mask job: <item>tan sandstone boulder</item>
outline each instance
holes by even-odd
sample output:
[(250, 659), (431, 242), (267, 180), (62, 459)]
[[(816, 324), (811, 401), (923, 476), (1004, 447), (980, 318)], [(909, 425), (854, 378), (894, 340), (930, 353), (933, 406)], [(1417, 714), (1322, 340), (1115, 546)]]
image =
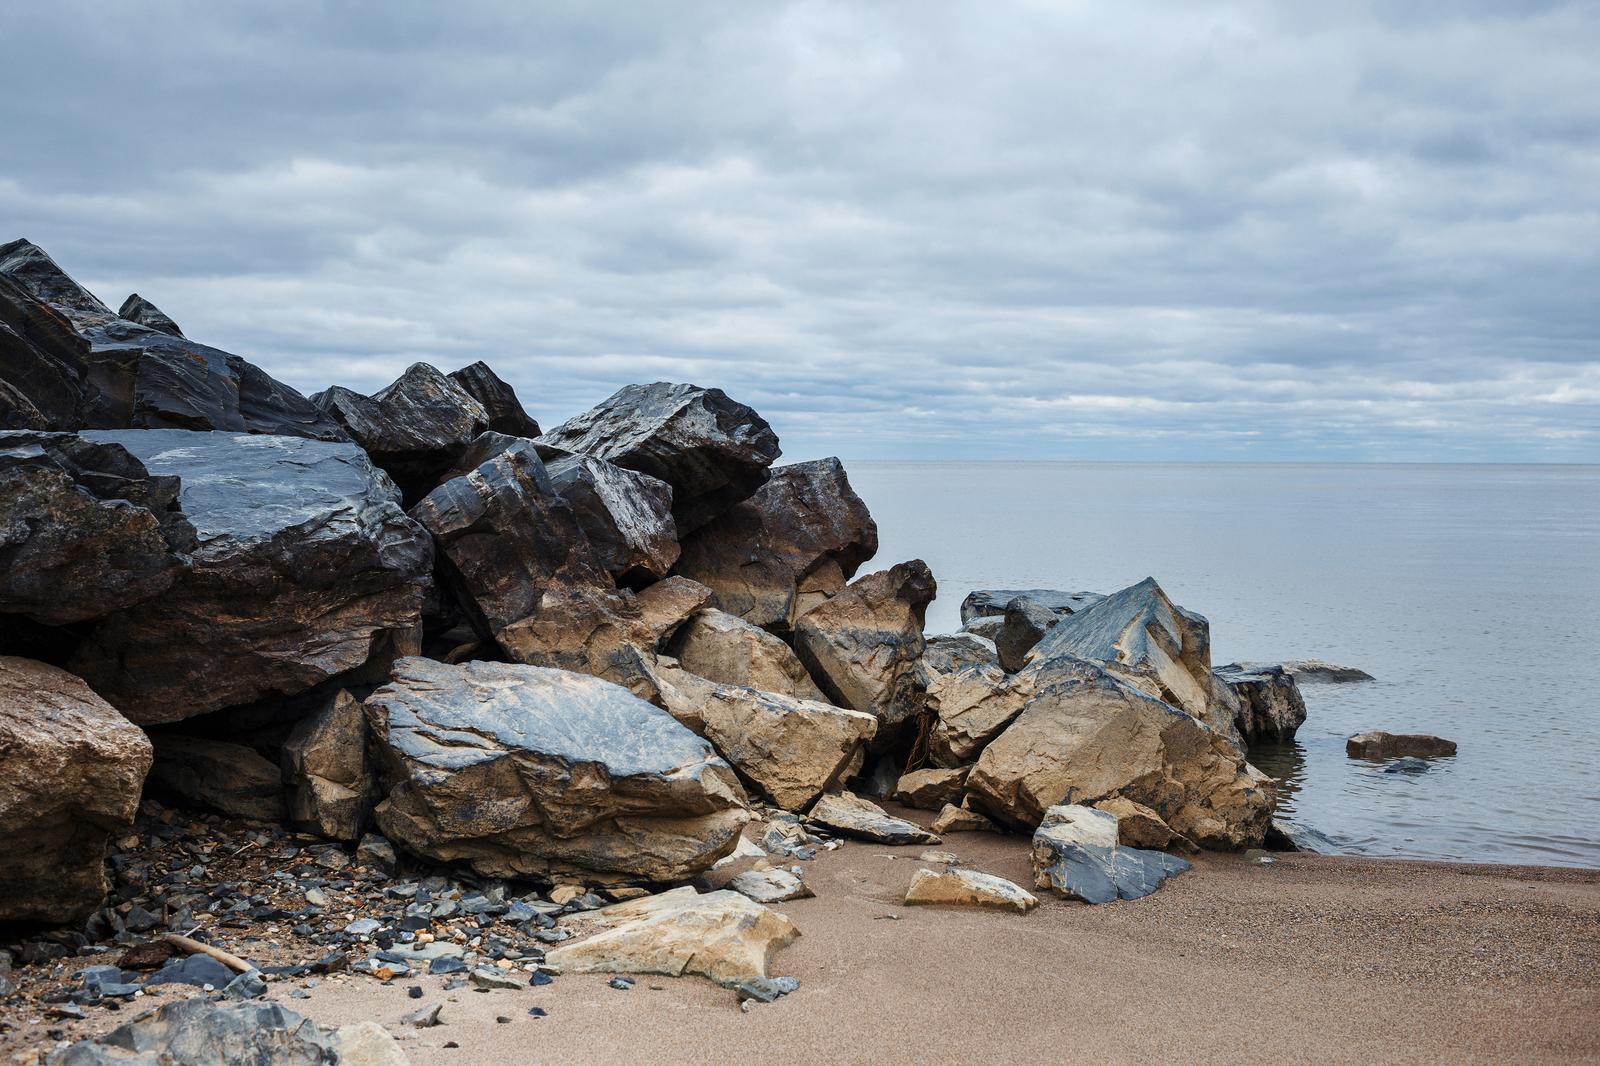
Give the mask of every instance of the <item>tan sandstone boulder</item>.
[(1259, 845), (1269, 825), (1275, 797), (1235, 744), (1184, 712), (1122, 681), (1097, 663), (1065, 656), (1030, 667), (1037, 693), (1024, 712), (983, 753), (967, 780), (969, 800), (1017, 828), (1037, 827), (1048, 808), (1061, 804), (1088, 804), (1120, 795), (1148, 808), (1176, 832), (1197, 845), (1218, 851)]
[(834, 704), (876, 715), (881, 725), (873, 748), (884, 751), (898, 738), (904, 722), (920, 710), (917, 664), (925, 648), (923, 633), (926, 605), (936, 597), (936, 582), (927, 564), (918, 559), (860, 578), (833, 597), (800, 617), (795, 630), (795, 650), (819, 686)]
[(679, 660), (684, 669), (718, 683), (747, 687), (813, 701), (826, 702), (826, 698), (788, 645), (768, 632), (738, 617), (719, 610), (701, 610), (681, 627), (664, 651)]
[(929, 741), (929, 757), (936, 766), (951, 768), (974, 762), (987, 744), (1000, 734), (1023, 710), (1034, 689), (1031, 675), (1007, 675), (998, 664), (979, 664), (939, 677), (928, 689), (924, 705), (938, 716)]
[(1115, 796), (1093, 804), (1094, 808), (1114, 815), (1117, 819), (1117, 839), (1120, 846), (1148, 849), (1161, 849), (1167, 847), (1176, 835), (1154, 811), (1123, 796)]
[(599, 929), (592, 937), (548, 951), (546, 961), (567, 972), (636, 973), (676, 977), (695, 974), (729, 989), (755, 977), (767, 978), (773, 955), (801, 934), (789, 918), (734, 891), (723, 890), (700, 895), (690, 886), (562, 919), (562, 925), (574, 930)]
[(964, 786), (970, 767), (951, 768), (926, 768), (901, 774), (892, 798), (902, 805), (925, 810), (939, 810), (945, 806), (960, 799), (964, 791)]
[(999, 877), (971, 870), (954, 869), (936, 873), (927, 869), (917, 869), (904, 900), (906, 905), (954, 905), (975, 906), (1021, 913), (1026, 913), (1038, 905), (1038, 899), (1014, 883)]
[(946, 804), (932, 825), (932, 830), (937, 834), (945, 834), (957, 832), (1000, 832), (999, 828), (990, 820), (977, 812), (952, 804)]
[(359, 701), (347, 691), (341, 690), (319, 710), (298, 722), (281, 750), (282, 777), (288, 784), (289, 817), (299, 829), (331, 839), (354, 843), (360, 840), (376, 804), (382, 797), (367, 751), (370, 732)]
[(108, 834), (132, 824), (144, 778), (152, 762), (151, 746), (145, 735), (71, 673), (35, 661), (6, 656), (0, 658), (0, 825), (6, 830), (0, 844), (0, 919), (78, 923), (100, 906), (107, 890), (103, 868)]

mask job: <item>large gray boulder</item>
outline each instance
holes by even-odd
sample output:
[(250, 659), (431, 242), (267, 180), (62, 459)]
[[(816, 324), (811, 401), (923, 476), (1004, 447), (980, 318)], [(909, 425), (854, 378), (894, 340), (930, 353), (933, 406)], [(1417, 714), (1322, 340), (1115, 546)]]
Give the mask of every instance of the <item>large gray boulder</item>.
[(68, 433), (0, 432), (0, 612), (17, 612), (46, 625), (61, 625), (98, 618), (165, 592), (187, 563), (183, 555), (196, 547), (195, 529), (175, 505), (180, 483), (177, 477), (152, 477), (143, 464), (120, 445), (96, 443)]
[(145, 735), (71, 673), (32, 660), (0, 656), (0, 826), (0, 921), (80, 922), (99, 907), (108, 889), (103, 872), (108, 834), (132, 825), (145, 776), (151, 764), (151, 746)]
[(736, 847), (741, 826), (749, 820), (746, 796), (732, 768), (670, 714), (601, 679), (560, 670), (482, 662), (451, 666), (420, 657), (396, 661), (393, 681), (374, 692), (364, 704), (389, 797), (376, 808), (377, 822), (390, 842), (436, 861), (466, 860), (485, 875), (544, 875), (576, 871), (606, 872), (638, 880), (671, 880), (699, 874)]
[(1233, 688), (1239, 698), (1240, 708), (1236, 721), (1239, 731), (1246, 744), (1269, 743), (1286, 743), (1294, 738), (1296, 731), (1305, 721), (1308, 712), (1293, 675), (1279, 665), (1260, 665), (1250, 669), (1235, 663), (1214, 670), (1216, 677)]
[(541, 444), (568, 452), (587, 454), (665, 481), (673, 489), (673, 513), (679, 536), (693, 532), (733, 505), (749, 497), (767, 481), (767, 469), (780, 454), (778, 439), (766, 421), (750, 408), (731, 399), (719, 389), (705, 389), (691, 384), (658, 383), (627, 386), (593, 409), (570, 420), (539, 438)]
[(899, 738), (902, 725), (922, 708), (917, 694), (918, 662), (925, 648), (923, 633), (926, 607), (936, 596), (936, 582), (926, 563), (917, 559), (861, 578), (798, 619), (794, 648), (816, 683), (834, 704), (877, 716), (880, 724), (873, 750), (884, 750)]
[(1155, 891), (1164, 880), (1193, 868), (1191, 862), (1160, 852), (1120, 845), (1117, 814), (1078, 805), (1062, 805), (1049, 808), (1032, 839), (1032, 860), (1037, 887), (1063, 898), (1098, 904), (1120, 899), (1138, 899)]
[(337, 422), (400, 487), (404, 506), (409, 507), (431, 490), (478, 436), (488, 429), (489, 413), (455, 381), (427, 363), (418, 362), (407, 369), (402, 376), (370, 397), (336, 386), (313, 395), (310, 400)]
[(557, 492), (571, 504), (580, 525), (603, 566), (621, 586), (638, 589), (666, 576), (680, 555), (676, 527), (672, 514), (673, 491), (666, 482), (587, 455), (561, 455), (546, 462), (546, 469)]
[(298, 722), (281, 749), (280, 766), (288, 789), (289, 817), (298, 829), (331, 839), (353, 843), (359, 841), (371, 819), (372, 809), (382, 798), (368, 753), (369, 729), (359, 700), (341, 689), (317, 711)]
[(464, 391), (482, 405), (488, 416), (488, 430), (508, 435), (531, 439), (540, 436), (541, 431), (536, 421), (527, 414), (511, 386), (497, 376), (486, 363), (479, 361), (450, 373), (449, 377)]
[(1007, 603), (1002, 627), (994, 642), (996, 647), (999, 664), (1007, 673), (1016, 673), (1024, 667), (1027, 654), (1059, 620), (1059, 616), (1039, 601), (1026, 596), (1017, 596)]
[(150, 774), (150, 784), (180, 798), (185, 804), (207, 807), (228, 817), (275, 823), (283, 821), (287, 812), (281, 769), (250, 747), (221, 740), (159, 732), (152, 735), (154, 761)]
[(1008, 603), (1019, 597), (1026, 597), (1045, 606), (1061, 618), (1085, 610), (1107, 597), (1101, 594), (1090, 592), (1068, 592), (1044, 589), (1023, 590), (974, 590), (964, 599), (960, 607), (961, 619), (964, 625), (981, 618), (1005, 616)]
[(23, 239), (0, 247), (0, 316), (15, 339), (0, 338), (0, 375), (24, 393), (47, 416), (52, 429), (174, 428), (307, 437), (331, 441), (349, 440), (341, 429), (306, 398), (239, 356), (186, 339), (181, 334), (118, 316), (66, 274), (43, 250)]
[(754, 495), (683, 539), (676, 571), (709, 586), (714, 594), (712, 606), (766, 629), (787, 635), (801, 615), (843, 589), (862, 563), (872, 558), (878, 548), (878, 530), (867, 508), (851, 488), (840, 460), (833, 458), (781, 467)]
[(297, 693), (366, 664), (375, 648), (418, 644), (422, 604), (431, 587), (433, 552), (428, 533), (401, 512), (395, 487), (355, 444), (259, 435), (154, 430), (85, 432), (86, 439), (126, 447), (154, 476), (181, 478), (178, 503), (198, 534), (190, 566), (165, 592), (103, 619), (78, 649), (68, 667), (139, 725), (168, 722), (274, 695)]
[(1240, 713), (1239, 700), (1232, 687), (1212, 674), (1210, 658), (1209, 624), (1204, 617), (1173, 604), (1152, 577), (1111, 595), (1088, 609), (1062, 618), (1028, 654), (1029, 662), (1067, 655), (1099, 661), (1111, 673), (1158, 699), (1180, 708), (1237, 744), (1245, 743), (1236, 723)]
[(1248, 764), (1238, 746), (1182, 710), (1150, 696), (1096, 662), (1061, 656), (1034, 665), (1025, 674), (1035, 690), (1022, 713), (985, 747), (967, 781), (968, 799), (996, 818), (1018, 829), (1038, 827), (1050, 806), (1091, 803), (1122, 795), (1154, 812), (1173, 831), (1195, 845), (1217, 851), (1259, 845), (1267, 829), (1276, 797), (1271, 781)]
[(742, 619), (716, 609), (704, 609), (692, 616), (663, 649), (669, 655), (677, 659), (685, 670), (717, 683), (746, 687), (812, 701), (826, 702), (826, 698), (813, 681), (792, 649), (780, 639)]

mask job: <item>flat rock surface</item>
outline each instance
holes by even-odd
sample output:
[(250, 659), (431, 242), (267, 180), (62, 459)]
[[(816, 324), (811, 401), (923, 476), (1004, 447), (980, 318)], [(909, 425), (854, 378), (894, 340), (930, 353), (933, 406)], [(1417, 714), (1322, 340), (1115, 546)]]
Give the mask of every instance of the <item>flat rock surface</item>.
[[(1062, 1017), (1113, 1019), (1073, 1030), (1074, 1055), (1119, 1066), (1178, 1059), (1203, 1066), (1281, 1066), (1286, 1057), (1321, 1063), (1581, 1063), (1600, 1055), (1600, 878), (1594, 871), (1281, 854), (1274, 866), (1258, 867), (1227, 853), (1198, 856), (1194, 870), (1145, 899), (1095, 907), (1046, 897), (1027, 918), (978, 908), (903, 906), (921, 848), (849, 844), (806, 865), (817, 897), (778, 905), (805, 934), (775, 956), (771, 972), (800, 979), (799, 992), (741, 1015), (735, 995), (707, 981), (642, 978), (629, 994), (607, 988), (608, 974), (567, 973), (540, 989), (459, 996), (445, 1005), (445, 1025), (403, 1043), (416, 1066), (470, 1061), (476, 1066), (524, 1066), (534, 1045), (550, 1060), (631, 1066), (643, 1061), (741, 1061), (756, 1047), (781, 1061), (893, 1061), (906, 1055), (907, 1032), (938, 1043), (938, 1061), (1056, 1061), (1061, 1055)], [(325, 1023), (393, 1022), (420, 1002), (444, 998), (442, 977), (384, 986), (365, 980), (320, 985), (296, 1008)], [(1027, 837), (965, 834), (956, 847), (973, 868), (1025, 885), (1030, 875)], [(1119, 1004), (1161, 1002), (1161, 1018), (1119, 1021)], [(21, 1023), (18, 1033), (0, 1035), (0, 1049), (41, 1030)], [(102, 1013), (72, 1027), (113, 1026), (120, 1016)], [(429, 1000), (408, 1000), (406, 984), (422, 983)], [(889, 812), (926, 821), (932, 815), (888, 805)], [(719, 888), (742, 866), (709, 875)], [(526, 1017), (533, 1005), (549, 1016)]]
[(915, 823), (888, 815), (882, 807), (846, 792), (822, 796), (810, 813), (811, 820), (839, 834), (880, 844), (940, 844), (940, 837)]
[(972, 870), (931, 870), (918, 868), (904, 898), (907, 905), (947, 905), (984, 907), (1016, 913), (1026, 913), (1038, 905), (1038, 898), (1006, 879)]
[(1039, 603), (1061, 616), (1082, 611), (1106, 598), (1103, 594), (1088, 592), (1070, 592), (1042, 589), (1022, 590), (978, 590), (968, 594), (961, 604), (961, 618), (964, 624), (983, 617), (1004, 615), (1008, 602), (1018, 597), (1026, 597)]

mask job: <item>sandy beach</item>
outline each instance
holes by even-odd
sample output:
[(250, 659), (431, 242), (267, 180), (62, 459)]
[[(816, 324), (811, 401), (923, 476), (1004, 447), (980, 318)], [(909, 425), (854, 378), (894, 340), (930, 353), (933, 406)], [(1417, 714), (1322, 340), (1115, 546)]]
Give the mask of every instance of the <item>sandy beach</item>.
[[(515, 991), (442, 991), (445, 977), (422, 977), (385, 986), (366, 976), (321, 981), (304, 1000), (287, 1000), (285, 985), (272, 986), (287, 1006), (327, 1025), (373, 1019), (388, 1024), (422, 1003), (442, 1001), (444, 1025), (415, 1032), (402, 1043), (415, 1064), (621, 1063), (699, 1061), (802, 1063), (1028, 1061), (1100, 1063), (1547, 1063), (1600, 1061), (1600, 872), (1546, 867), (1480, 866), (1287, 854), (1272, 866), (1254, 866), (1235, 855), (1202, 854), (1191, 871), (1144, 899), (1094, 907), (1047, 898), (1028, 916), (967, 909), (904, 907), (902, 897), (923, 849), (852, 843), (803, 866), (817, 897), (780, 905), (804, 934), (775, 958), (771, 973), (799, 979), (799, 993), (743, 1013), (735, 994), (697, 978), (640, 977), (632, 991), (613, 990), (604, 975), (565, 974), (546, 987)], [(972, 868), (1030, 884), (1026, 837), (952, 833), (944, 845)], [(93, 1020), (71, 1026), (73, 1039), (110, 1028), (127, 1017), (96, 1011)], [(0, 1045), (37, 1047), (37, 1028), (25, 1024)], [(757, 860), (742, 860), (711, 876), (720, 884)], [(931, 815), (890, 805), (890, 813), (927, 823)], [(411, 983), (424, 987), (423, 1001), (407, 998)]]

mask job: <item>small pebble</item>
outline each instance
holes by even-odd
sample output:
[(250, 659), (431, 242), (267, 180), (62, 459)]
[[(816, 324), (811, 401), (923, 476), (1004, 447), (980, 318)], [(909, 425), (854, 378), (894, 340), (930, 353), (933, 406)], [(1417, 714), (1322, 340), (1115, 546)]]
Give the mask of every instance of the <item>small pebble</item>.
[(548, 1012), (543, 1008), (535, 1006), (530, 1008), (527, 1012), (529, 1016), (538, 1017), (544, 1017), (548, 1016)]
[(414, 999), (420, 999), (423, 995), (423, 990), (421, 986), (411, 986), (407, 988), (407, 997)]
[(508, 1024), (513, 1020), (507, 1016), (497, 1016), (495, 1021), (499, 1024)]
[(634, 984), (633, 979), (618, 977), (610, 980), (608, 983), (611, 988), (622, 990), (631, 990)]

